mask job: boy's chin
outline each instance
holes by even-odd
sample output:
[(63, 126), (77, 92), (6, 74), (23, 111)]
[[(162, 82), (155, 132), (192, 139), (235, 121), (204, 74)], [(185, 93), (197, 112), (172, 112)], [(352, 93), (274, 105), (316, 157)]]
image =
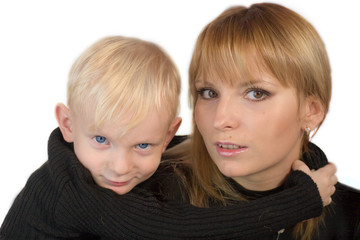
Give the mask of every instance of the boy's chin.
[(109, 181), (97, 183), (100, 187), (108, 189), (114, 192), (119, 195), (123, 195), (131, 191), (138, 183), (135, 183), (131, 180), (127, 182), (115, 182)]
[(110, 186), (112, 187), (106, 186), (108, 187), (104, 187), (111, 190), (117, 194), (119, 195), (123, 195), (126, 194), (131, 191), (134, 187), (135, 186), (124, 186), (118, 187)]

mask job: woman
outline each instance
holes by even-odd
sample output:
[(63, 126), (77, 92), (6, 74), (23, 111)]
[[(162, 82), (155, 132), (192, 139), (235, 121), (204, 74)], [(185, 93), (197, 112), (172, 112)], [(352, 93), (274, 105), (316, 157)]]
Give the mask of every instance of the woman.
[[(331, 78), (329, 62), (324, 44), (313, 26), (298, 14), (280, 5), (266, 3), (255, 4), (248, 8), (242, 7), (230, 8), (206, 26), (199, 36), (195, 48), (189, 70), (189, 84), (194, 117), (194, 131), (191, 139), (169, 151), (167, 158), (179, 158), (185, 160), (173, 165), (181, 180), (180, 185), (184, 188), (182, 198), (197, 206), (206, 207), (256, 199), (278, 193), (287, 189), (287, 181), (294, 159), (300, 158), (311, 168), (317, 168), (328, 162), (325, 155), (317, 146), (309, 142), (311, 132), (315, 133), (321, 125), (328, 111), (331, 95)], [(360, 192), (339, 183), (331, 205), (320, 217), (299, 223), (290, 229), (283, 229), (276, 234), (270, 233), (269, 239), (360, 239)], [(191, 149), (191, 155), (186, 157), (186, 147)], [(292, 201), (291, 196), (283, 201)], [(180, 197), (167, 195), (168, 198)]]

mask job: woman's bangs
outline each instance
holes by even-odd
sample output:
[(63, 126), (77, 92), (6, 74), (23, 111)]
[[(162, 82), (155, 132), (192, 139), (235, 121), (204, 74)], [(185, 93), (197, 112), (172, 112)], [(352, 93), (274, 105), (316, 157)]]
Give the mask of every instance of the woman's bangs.
[(234, 38), (227, 33), (226, 29), (208, 29), (204, 38), (200, 57), (198, 63), (198, 71), (196, 75), (196, 81), (204, 81), (207, 79), (232, 85), (240, 79), (243, 78), (247, 71), (246, 68), (246, 60), (243, 43), (234, 41)]

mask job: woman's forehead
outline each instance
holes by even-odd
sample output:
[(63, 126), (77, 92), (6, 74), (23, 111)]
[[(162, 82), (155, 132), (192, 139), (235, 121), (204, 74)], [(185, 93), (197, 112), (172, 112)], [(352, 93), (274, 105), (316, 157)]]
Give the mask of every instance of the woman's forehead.
[(270, 83), (279, 82), (279, 81), (269, 69), (262, 61), (242, 61), (242, 63), (238, 63), (229, 64), (226, 66), (222, 66), (219, 64), (213, 66), (211, 62), (209, 63), (202, 62), (200, 71), (196, 79), (195, 78), (195, 83), (202, 82), (211, 82), (218, 81), (229, 84), (233, 85), (255, 83), (266, 82)]
[[(199, 66), (195, 81), (199, 81), (203, 82), (208, 81), (214, 81), (228, 84), (234, 86), (238, 84), (254, 84), (262, 82), (280, 84), (285, 87), (296, 87), (295, 83), (296, 79), (285, 77), (282, 76), (292, 75), (287, 73), (286, 67), (280, 66), (282, 62), (272, 63), (276, 65), (270, 67), (266, 62), (261, 54), (252, 48), (248, 48), (241, 51), (233, 52), (227, 56), (221, 55), (218, 56), (218, 61), (213, 61), (214, 57), (210, 59), (207, 58), (202, 55), (199, 60)], [(279, 75), (275, 73), (280, 69), (282, 73)], [(275, 72), (273, 71), (275, 66)]]

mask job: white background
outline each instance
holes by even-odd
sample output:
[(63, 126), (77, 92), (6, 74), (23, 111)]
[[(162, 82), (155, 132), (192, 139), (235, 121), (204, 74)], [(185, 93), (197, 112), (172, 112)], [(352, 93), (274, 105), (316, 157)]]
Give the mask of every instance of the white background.
[[(47, 159), (47, 142), (49, 134), (57, 125), (54, 115), (55, 103), (66, 101), (65, 89), (68, 72), (73, 62), (80, 53), (92, 43), (103, 37), (111, 35), (120, 35), (136, 37), (158, 43), (170, 54), (180, 70), (183, 80), (183, 86), (181, 115), (184, 123), (177, 134), (190, 134), (191, 115), (187, 100), (187, 74), (188, 66), (195, 41), (202, 28), (224, 10), (233, 5), (248, 5), (255, 2), (246, 0), (232, 1), (228, 0), (214, 1), (206, 0), (180, 1), (160, 0), (102, 1), (86, 0), (38, 1), (40, 0), (24, 1), (0, 1), (0, 148), (1, 152), (0, 163), (0, 224), (13, 200), (24, 185), (29, 175)], [(301, 1), (276, 1), (298, 12), (312, 23), (325, 41), (331, 62), (333, 78), (333, 96), (330, 111), (324, 124), (313, 141), (324, 150), (330, 161), (337, 163), (339, 180), (360, 189), (360, 159), (359, 155), (360, 115), (360, 79), (359, 75), (360, 63), (360, 15), (358, 11), (359, 4), (357, 0), (328, 1), (324, 0), (303, 0)]]

